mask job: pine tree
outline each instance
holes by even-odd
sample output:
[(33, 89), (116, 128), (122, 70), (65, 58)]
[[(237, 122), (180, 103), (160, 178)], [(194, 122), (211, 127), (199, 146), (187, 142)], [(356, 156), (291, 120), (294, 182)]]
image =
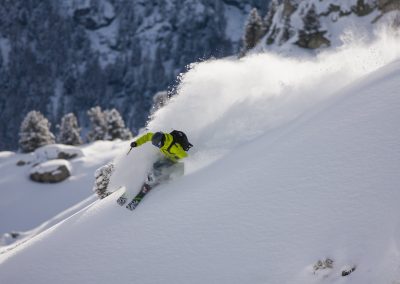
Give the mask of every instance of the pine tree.
[(91, 124), (91, 129), (88, 134), (87, 137), (88, 141), (93, 142), (91, 141), (102, 140), (107, 140), (107, 126), (105, 114), (104, 114), (99, 106), (95, 106), (97, 107), (92, 107), (87, 113), (89, 117)]
[(78, 145), (82, 144), (82, 140), (80, 136), (80, 129), (78, 126), (78, 122), (76, 116), (72, 113), (68, 113), (62, 117), (59, 134), (56, 140), (60, 143), (68, 145)]
[(303, 19), (304, 27), (304, 31), (306, 34), (310, 34), (317, 33), (321, 27), (318, 16), (316, 10), (315, 6), (313, 3), (310, 8), (307, 12)]
[(245, 25), (245, 33), (243, 39), (243, 50), (242, 52), (244, 53), (253, 48), (254, 48), (259, 41), (261, 39), (265, 32), (265, 28), (263, 24), (263, 22), (256, 8), (253, 8), (250, 13), (247, 21)]
[(20, 135), (19, 143), (20, 147), (23, 152), (31, 152), (40, 147), (46, 145), (55, 143), (55, 138), (53, 134), (50, 130), (51, 125), (47, 119), (38, 111), (32, 111), (27, 114), (22, 123), (20, 128), (19, 137)]
[(111, 193), (108, 189), (108, 187), (112, 173), (113, 173), (115, 168), (113, 163), (109, 163), (96, 170), (95, 175), (95, 183), (93, 189), (93, 191), (97, 194), (100, 199), (102, 199), (111, 194)]
[(107, 110), (104, 112), (107, 126), (107, 140), (112, 140), (117, 139), (128, 140), (132, 138), (132, 134), (130, 130), (129, 129), (125, 127), (125, 124), (119, 112), (114, 108), (110, 110)]
[(318, 14), (317, 14), (315, 5), (313, 3), (305, 14), (303, 18), (302, 17), (303, 23), (303, 29), (298, 31), (298, 39), (296, 43), (299, 47), (314, 49), (318, 48), (322, 46), (330, 46), (330, 41), (324, 36), (326, 32), (321, 27)]

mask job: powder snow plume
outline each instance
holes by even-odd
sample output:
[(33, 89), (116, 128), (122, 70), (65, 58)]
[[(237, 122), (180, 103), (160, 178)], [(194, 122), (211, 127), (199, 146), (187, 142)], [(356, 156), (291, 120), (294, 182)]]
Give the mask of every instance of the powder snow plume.
[[(352, 82), (395, 60), (400, 58), (400, 36), (390, 29), (381, 28), (370, 37), (361, 36), (354, 32), (348, 31), (343, 37), (343, 44), (340, 48), (330, 49), (315, 56), (285, 56), (272, 53), (255, 54), (238, 59), (211, 60), (191, 65), (189, 71), (181, 75), (176, 94), (166, 106), (157, 111), (149, 122), (147, 128), (151, 131), (169, 131), (176, 129), (185, 131), (194, 146), (190, 151), (190, 155), (185, 162), (185, 173), (189, 174), (198, 170), (221, 158), (241, 145), (294, 120), (300, 116), (307, 114), (312, 107), (328, 99)], [(128, 185), (133, 189), (139, 188), (146, 174), (157, 157), (157, 150), (150, 145), (143, 145), (141, 151), (134, 151), (128, 156), (124, 153), (115, 160), (116, 170), (111, 181), (111, 188), (117, 188), (121, 185)]]
[(177, 94), (168, 105), (157, 112), (147, 126), (151, 131), (178, 129), (186, 131), (196, 147), (192, 150), (195, 154), (191, 166), (195, 168), (214, 160), (250, 140), (296, 118), (305, 113), (314, 105), (328, 98), (351, 82), (400, 57), (400, 37), (391, 31), (382, 30), (372, 39), (358, 39), (348, 31), (345, 37), (345, 43), (339, 48), (321, 53), (315, 57), (303, 58), (287, 57), (270, 53), (251, 55), (238, 60), (233, 59), (215, 60), (193, 64), (188, 72), (182, 75)]

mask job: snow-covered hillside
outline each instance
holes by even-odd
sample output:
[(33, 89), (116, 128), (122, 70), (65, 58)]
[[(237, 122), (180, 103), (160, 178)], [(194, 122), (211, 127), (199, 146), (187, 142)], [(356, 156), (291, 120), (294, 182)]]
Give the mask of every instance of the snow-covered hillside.
[(273, 50), (280, 53), (307, 52), (324, 48), (341, 46), (344, 40), (348, 37), (352, 37), (367, 38), (371, 36), (371, 32), (378, 26), (385, 26), (394, 25), (398, 27), (400, 23), (400, 2), (397, 0), (310, 0), (306, 1), (296, 0), (287, 0), (283, 1), (275, 0), (271, 0), (268, 11), (261, 26), (260, 35), (264, 35), (259, 40), (258, 46), (252, 51)]
[[(0, 193), (2, 197), (0, 200), (0, 247), (14, 240), (3, 234), (14, 232), (19, 234), (22, 232), (33, 229), (43, 222), (47, 222), (52, 217), (76, 204), (84, 199), (95, 200), (91, 196), (93, 192), (91, 191), (94, 181), (94, 171), (99, 167), (113, 160), (116, 155), (121, 152), (121, 146), (124, 142), (97, 141), (97, 142), (78, 147), (73, 147), (67, 148), (70, 154), (82, 153), (75, 158), (69, 161), (71, 175), (66, 181), (56, 184), (46, 184), (33, 182), (29, 178), (30, 172), (37, 167), (31, 167), (34, 165), (49, 160), (53, 161), (57, 156), (54, 149), (63, 149), (67, 146), (55, 145), (46, 146), (30, 154), (24, 154), (9, 152), (0, 152)], [(36, 232), (36, 230), (22, 234), (23, 235)], [(66, 214), (60, 214), (65, 217)]]
[[(182, 77), (177, 96), (165, 107), (159, 110), (149, 124), (149, 130), (169, 130), (173, 128), (184, 130), (194, 145), (185, 163), (187, 173), (181, 178), (153, 189), (133, 213), (120, 207), (115, 203), (119, 192), (94, 203), (28, 241), (0, 253), (0, 283), (108, 283), (118, 281), (124, 283), (242, 283), (398, 283), (400, 276), (399, 200), (400, 136), (398, 130), (400, 99), (400, 54), (398, 37), (384, 35), (372, 43), (354, 43), (307, 60), (264, 54), (245, 57), (238, 61), (218, 60), (198, 64)], [(121, 144), (121, 154), (116, 159), (116, 168), (110, 186), (126, 185), (133, 195), (158, 152), (150, 145), (135, 148), (128, 157), (124, 154), (128, 144)], [(329, 259), (333, 260), (332, 268), (315, 269), (315, 263)], [(356, 271), (345, 277), (341, 276), (342, 271), (352, 268)]]

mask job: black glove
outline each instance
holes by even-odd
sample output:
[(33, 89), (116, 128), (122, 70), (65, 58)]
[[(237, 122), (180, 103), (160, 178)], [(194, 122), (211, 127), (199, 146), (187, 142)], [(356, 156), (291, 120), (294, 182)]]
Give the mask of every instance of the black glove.
[(137, 143), (136, 142), (132, 142), (130, 145), (132, 149), (133, 148), (137, 146)]

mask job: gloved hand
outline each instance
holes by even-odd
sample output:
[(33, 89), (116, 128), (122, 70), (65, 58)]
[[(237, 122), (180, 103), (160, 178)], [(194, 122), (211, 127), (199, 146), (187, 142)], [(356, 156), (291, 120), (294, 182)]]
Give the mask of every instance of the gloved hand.
[(136, 142), (132, 142), (130, 145), (132, 149), (133, 148), (137, 146), (137, 143)]

